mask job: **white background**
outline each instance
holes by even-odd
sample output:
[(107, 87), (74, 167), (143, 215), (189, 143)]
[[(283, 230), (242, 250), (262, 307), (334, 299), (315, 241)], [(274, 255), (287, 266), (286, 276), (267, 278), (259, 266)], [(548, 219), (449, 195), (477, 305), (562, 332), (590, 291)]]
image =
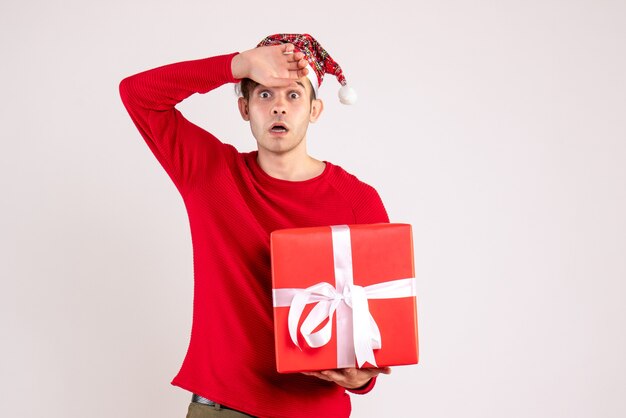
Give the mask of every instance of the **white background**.
[[(266, 35), (281, 32), (312, 33), (340, 64), (361, 98), (353, 108), (337, 104), (338, 84), (329, 76), (320, 90), (327, 110), (308, 135), (310, 154), (342, 166), (379, 190), (392, 220), (414, 226), (421, 358), (418, 366), (396, 367), (368, 396), (353, 396), (354, 417), (626, 417), (626, 284), (626, 4), (622, 1), (499, 1), (311, 2), (107, 1), (49, 0), (0, 3), (0, 281), (0, 417), (185, 417), (190, 394), (170, 385), (187, 349), (192, 313), (192, 248), (183, 200), (130, 121), (117, 94), (122, 77), (167, 63), (250, 49)], [(231, 85), (204, 96), (195, 95), (180, 106), (189, 119), (246, 151), (256, 147), (248, 127), (239, 117)]]

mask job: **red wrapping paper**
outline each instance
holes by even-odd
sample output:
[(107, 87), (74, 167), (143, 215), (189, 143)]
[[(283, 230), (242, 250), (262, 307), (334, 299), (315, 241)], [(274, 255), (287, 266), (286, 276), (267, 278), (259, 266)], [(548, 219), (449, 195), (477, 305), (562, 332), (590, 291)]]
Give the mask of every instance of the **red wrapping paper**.
[[(271, 236), (272, 279), (274, 289), (294, 288), (305, 289), (321, 282), (327, 282), (334, 286), (336, 282), (333, 249), (332, 227), (316, 227), (274, 231)], [(364, 287), (384, 282), (410, 278), (414, 278), (413, 252), (411, 226), (406, 224), (349, 225), (352, 256), (353, 284)], [(368, 299), (367, 306), (380, 331), (382, 347), (373, 351), (378, 367), (418, 363), (418, 344), (416, 296), (383, 299)], [(333, 369), (338, 368), (337, 324), (333, 323), (331, 341), (318, 348), (309, 347), (299, 331), (297, 347), (292, 341), (288, 327), (289, 306), (274, 306), (275, 341), (277, 370), (282, 373)], [(298, 330), (313, 307), (313, 303), (307, 305), (299, 319)], [(368, 362), (362, 367), (373, 367)], [(356, 363), (348, 366), (357, 367)], [(332, 321), (338, 320), (336, 315)], [(353, 338), (348, 335), (344, 338)]]

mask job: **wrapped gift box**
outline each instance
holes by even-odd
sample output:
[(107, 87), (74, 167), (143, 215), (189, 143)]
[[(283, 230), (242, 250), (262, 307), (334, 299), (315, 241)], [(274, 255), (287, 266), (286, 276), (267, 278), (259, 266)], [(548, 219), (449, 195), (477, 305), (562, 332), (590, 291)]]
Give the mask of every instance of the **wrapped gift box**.
[(368, 224), (289, 229), (274, 231), (271, 235), (271, 246), (275, 339), (277, 370), (281, 373), (355, 367), (378, 367), (418, 363), (417, 315), (411, 226), (407, 224)]

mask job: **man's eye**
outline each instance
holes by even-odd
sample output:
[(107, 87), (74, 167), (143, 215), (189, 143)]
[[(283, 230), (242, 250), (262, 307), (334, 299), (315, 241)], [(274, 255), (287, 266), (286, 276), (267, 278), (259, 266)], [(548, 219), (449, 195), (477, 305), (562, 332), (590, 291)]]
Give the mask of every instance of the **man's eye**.
[(262, 98), (266, 98), (270, 97), (270, 96), (269, 92), (265, 91), (263, 91), (258, 95)]
[(295, 92), (291, 92), (293, 93), (290, 93), (290, 98), (295, 99), (299, 98), (299, 94)]

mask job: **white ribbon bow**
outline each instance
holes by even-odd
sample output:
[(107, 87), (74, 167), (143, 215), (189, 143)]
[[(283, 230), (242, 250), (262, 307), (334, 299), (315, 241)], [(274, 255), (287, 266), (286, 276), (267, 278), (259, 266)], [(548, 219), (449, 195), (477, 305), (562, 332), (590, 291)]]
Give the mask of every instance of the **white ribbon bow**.
[[(373, 350), (382, 348), (382, 341), (380, 331), (369, 310), (368, 299), (380, 299), (416, 296), (416, 278), (400, 279), (376, 284), (364, 287), (353, 284), (350, 232), (348, 225), (332, 226), (332, 236), (336, 287), (326, 282), (321, 282), (305, 289), (293, 288), (274, 289), (273, 293), (274, 307), (289, 306), (288, 323), (289, 334), (293, 343), (300, 348), (297, 340), (298, 324), (306, 305), (310, 303), (316, 303), (299, 330), (309, 346), (315, 348), (323, 346), (331, 340), (335, 313), (337, 313), (337, 335), (338, 355), (337, 368), (354, 367), (355, 359), (359, 368), (366, 362), (377, 367)], [(314, 332), (327, 318), (328, 322), (319, 330)]]

